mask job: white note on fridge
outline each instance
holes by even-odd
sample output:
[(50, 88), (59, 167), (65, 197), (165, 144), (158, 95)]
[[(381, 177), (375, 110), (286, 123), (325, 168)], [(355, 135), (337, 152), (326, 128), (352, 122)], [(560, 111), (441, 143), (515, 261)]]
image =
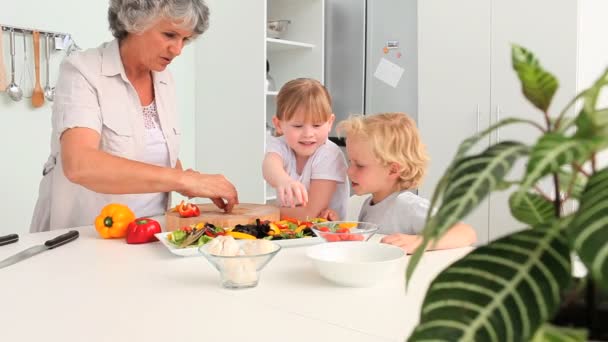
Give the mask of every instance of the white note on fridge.
[(381, 58), (381, 59), (374, 73), (374, 77), (384, 82), (394, 88), (396, 88), (398, 84), (401, 79), (404, 69), (398, 65), (392, 62), (385, 58)]

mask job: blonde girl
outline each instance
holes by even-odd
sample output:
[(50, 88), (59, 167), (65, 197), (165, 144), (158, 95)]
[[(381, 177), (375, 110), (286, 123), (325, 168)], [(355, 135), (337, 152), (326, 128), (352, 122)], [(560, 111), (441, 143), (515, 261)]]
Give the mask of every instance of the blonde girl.
[(281, 89), (277, 97), (277, 109), (272, 121), (276, 130), (276, 137), (268, 137), (265, 157), (263, 163), (263, 174), (266, 181), (276, 189), (278, 201), (281, 207), (281, 216), (302, 219), (317, 217), (323, 209), (330, 208), (344, 216), (349, 192), (346, 170), (347, 166), (343, 153), (337, 145), (327, 139), (335, 118), (331, 108), (331, 98), (325, 87), (314, 79), (300, 78), (286, 83)]

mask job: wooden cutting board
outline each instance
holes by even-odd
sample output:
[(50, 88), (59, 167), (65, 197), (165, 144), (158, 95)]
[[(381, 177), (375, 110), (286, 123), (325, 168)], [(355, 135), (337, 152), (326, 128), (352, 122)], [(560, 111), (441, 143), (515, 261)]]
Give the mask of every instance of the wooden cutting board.
[(165, 231), (172, 231), (182, 227), (201, 222), (205, 222), (226, 228), (233, 227), (238, 224), (248, 224), (255, 223), (256, 219), (274, 221), (280, 220), (280, 212), (279, 208), (271, 205), (251, 204), (241, 203), (234, 207), (231, 213), (228, 214), (211, 203), (206, 204), (197, 204), (201, 213), (199, 217), (181, 218), (178, 212), (173, 211), (169, 211), (165, 213), (166, 221)]

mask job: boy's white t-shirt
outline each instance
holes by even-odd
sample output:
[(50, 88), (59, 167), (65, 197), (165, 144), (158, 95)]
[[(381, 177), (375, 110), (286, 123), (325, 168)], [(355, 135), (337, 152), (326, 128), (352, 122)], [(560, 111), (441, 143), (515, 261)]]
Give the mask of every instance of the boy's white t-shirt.
[(426, 199), (415, 194), (407, 190), (393, 193), (378, 203), (371, 204), (372, 195), (363, 202), (359, 216), (359, 221), (375, 223), (379, 225), (378, 234), (393, 234), (397, 233), (414, 234), (420, 233), (424, 227), (430, 202)]
[(332, 180), (337, 182), (337, 187), (335, 192), (331, 199), (329, 207), (337, 212), (341, 217), (345, 217), (346, 213), (346, 207), (350, 190), (347, 178), (347, 164), (343, 153), (339, 147), (334, 143), (328, 140), (322, 145), (310, 156), (303, 169), (301, 174), (297, 174), (296, 169), (296, 157), (294, 152), (287, 144), (284, 137), (267, 136), (266, 153), (273, 152), (279, 154), (283, 161), (283, 167), (291, 178), (301, 182), (310, 191), (310, 179), (315, 179)]

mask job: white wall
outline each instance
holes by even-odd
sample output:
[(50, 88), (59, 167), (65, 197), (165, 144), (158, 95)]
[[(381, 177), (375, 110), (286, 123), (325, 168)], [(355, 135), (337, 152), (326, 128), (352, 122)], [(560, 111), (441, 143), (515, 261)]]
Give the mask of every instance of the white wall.
[[(0, 130), (0, 149), (3, 160), (0, 169), (0, 187), (2, 196), (0, 198), (0, 235), (12, 233), (24, 233), (28, 231), (32, 212), (37, 198), (38, 185), (41, 178), (42, 166), (48, 156), (51, 127), (50, 123), (51, 107), (47, 102), (42, 108), (33, 109), (28, 101), (14, 102), (4, 93), (0, 93), (0, 116), (3, 126)], [(11, 1), (7, 0), (0, 0), (0, 25), (10, 25), (71, 33), (80, 47), (85, 48), (97, 47), (100, 43), (112, 39), (107, 22), (107, 9), (108, 1), (81, 1), (59, 0), (50, 1), (30, 0)], [(194, 91), (194, 76), (195, 46), (188, 46), (170, 67), (176, 81), (178, 97), (178, 108), (181, 116), (182, 140), (180, 158), (185, 168), (194, 168)], [(22, 37), (17, 33), (17, 73), (16, 78), (18, 82), (22, 72), (23, 54)], [(6, 32), (3, 36), (3, 53), (8, 75), (10, 73), (9, 36)], [(57, 51), (52, 55), (51, 78), (56, 79), (57, 71), (63, 52)], [(29, 40), (29, 60), (33, 61), (30, 35)], [(43, 67), (41, 81), (43, 87), (46, 80)], [(41, 50), (41, 63), (45, 56)]]
[[(585, 0), (579, 2), (579, 59), (578, 82), (578, 89), (581, 90), (591, 86), (608, 67), (608, 41), (605, 36), (608, 31), (608, 22), (605, 14), (608, 13), (608, 1), (604, 0)], [(608, 107), (608, 89), (605, 89), (601, 95), (598, 104), (603, 107)], [(599, 165), (608, 165), (608, 151), (599, 155)]]

